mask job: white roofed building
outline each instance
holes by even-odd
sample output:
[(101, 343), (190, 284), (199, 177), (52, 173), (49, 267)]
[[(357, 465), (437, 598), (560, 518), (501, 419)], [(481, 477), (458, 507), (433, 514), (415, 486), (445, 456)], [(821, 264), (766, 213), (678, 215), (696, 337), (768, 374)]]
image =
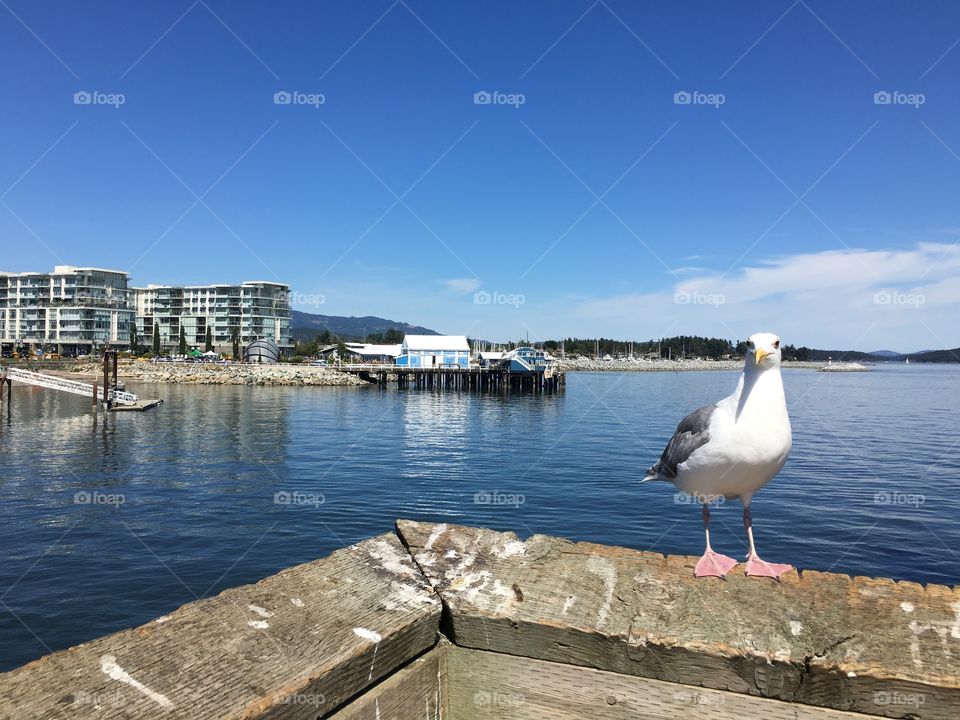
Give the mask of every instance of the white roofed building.
[(397, 364), (413, 368), (450, 367), (459, 366), (468, 368), (470, 360), (470, 348), (466, 337), (461, 335), (406, 335), (401, 345), (400, 355), (397, 359)]

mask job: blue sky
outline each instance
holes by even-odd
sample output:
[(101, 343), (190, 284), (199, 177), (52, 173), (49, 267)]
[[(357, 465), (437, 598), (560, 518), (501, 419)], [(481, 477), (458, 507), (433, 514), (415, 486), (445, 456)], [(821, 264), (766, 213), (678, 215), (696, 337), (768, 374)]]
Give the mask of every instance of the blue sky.
[[(960, 103), (954, 80), (960, 70), (960, 6), (950, 2), (827, 2), (641, 3), (606, 0), (462, 3), (424, 1), (78, 3), (5, 0), (1, 7), (0, 230), (3, 270), (44, 270), (61, 263), (129, 269), (135, 282), (194, 283), (271, 279), (290, 283), (299, 309), (328, 314), (374, 314), (491, 339), (602, 335), (630, 339), (692, 332), (734, 338), (769, 328), (796, 345), (906, 350), (960, 346), (960, 206)], [(500, 93), (490, 104), (474, 100), (483, 93)], [(291, 103), (275, 103), (277, 93), (290, 93)]]

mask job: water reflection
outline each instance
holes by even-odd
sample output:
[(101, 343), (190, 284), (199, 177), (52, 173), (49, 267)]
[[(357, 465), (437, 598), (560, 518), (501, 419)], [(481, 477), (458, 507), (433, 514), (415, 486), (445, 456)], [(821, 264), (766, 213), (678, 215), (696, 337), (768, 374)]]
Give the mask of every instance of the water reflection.
[[(699, 508), (676, 503), (670, 486), (637, 483), (643, 470), (656, 459), (678, 420), (690, 409), (731, 391), (736, 372), (648, 374), (615, 373), (571, 374), (563, 395), (501, 395), (367, 388), (137, 386), (130, 389), (146, 397), (163, 396), (165, 404), (147, 413), (93, 413), (84, 398), (18, 387), (0, 428), (0, 587), (7, 603), (37, 636), (0, 606), (0, 669), (7, 669), (44, 653), (44, 645), (58, 648), (149, 620), (199, 596), (256, 579), (390, 529), (396, 517), (460, 522), (689, 555), (703, 550)], [(954, 443), (960, 410), (960, 368), (910, 368), (910, 372), (884, 368), (857, 376), (792, 371), (784, 374), (794, 433), (794, 449), (783, 473), (754, 499), (755, 532), (770, 557), (818, 569), (946, 583), (960, 582), (960, 566), (946, 549), (960, 547), (960, 448)], [(732, 556), (744, 550), (738, 506), (733, 502), (715, 511), (712, 540)], [(276, 502), (278, 496), (312, 498), (313, 502)], [(88, 502), (75, 502), (77, 492), (91, 493)]]

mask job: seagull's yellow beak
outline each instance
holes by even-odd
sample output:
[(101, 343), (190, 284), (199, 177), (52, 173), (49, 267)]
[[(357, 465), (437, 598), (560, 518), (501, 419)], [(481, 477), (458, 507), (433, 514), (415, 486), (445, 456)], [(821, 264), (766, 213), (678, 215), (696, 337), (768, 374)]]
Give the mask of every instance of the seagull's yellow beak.
[(769, 352), (759, 347), (755, 352), (755, 360), (756, 364), (759, 364), (763, 358), (770, 354)]

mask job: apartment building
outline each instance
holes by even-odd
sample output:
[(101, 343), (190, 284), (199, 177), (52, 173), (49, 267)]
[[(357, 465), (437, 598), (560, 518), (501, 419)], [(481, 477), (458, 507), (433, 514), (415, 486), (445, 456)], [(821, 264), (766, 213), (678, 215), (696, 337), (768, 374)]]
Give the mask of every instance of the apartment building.
[(152, 341), (155, 325), (159, 329), (160, 341), (163, 348), (171, 348), (178, 343), (182, 327), (188, 346), (203, 348), (209, 327), (215, 351), (231, 353), (234, 334), (238, 335), (241, 346), (258, 339), (269, 339), (275, 341), (282, 353), (293, 349), (290, 333), (290, 291), (288, 285), (266, 281), (248, 281), (237, 285), (178, 286), (155, 285), (133, 288), (137, 328), (142, 344), (149, 346)]
[(32, 272), (14, 273), (0, 271), (0, 353), (5, 355), (17, 349), (41, 350), (69, 355), (86, 354), (96, 351), (107, 345), (126, 346), (129, 342), (130, 325), (134, 317), (128, 273), (100, 268), (85, 268), (62, 265), (48, 273)]

